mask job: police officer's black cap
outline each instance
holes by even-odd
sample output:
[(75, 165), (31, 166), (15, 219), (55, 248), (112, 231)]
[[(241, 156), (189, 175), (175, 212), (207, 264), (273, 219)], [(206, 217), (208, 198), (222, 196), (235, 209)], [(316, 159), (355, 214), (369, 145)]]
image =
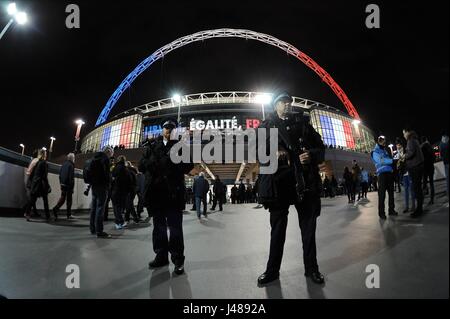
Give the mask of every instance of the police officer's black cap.
[(291, 95), (287, 92), (282, 92), (276, 96), (273, 101), (273, 105), (275, 106), (277, 102), (282, 100), (283, 101), (288, 101), (292, 103), (293, 101), (293, 99)]
[(162, 128), (169, 128), (173, 129), (177, 127), (177, 125), (176, 121), (171, 119), (168, 119), (164, 121), (162, 125)]

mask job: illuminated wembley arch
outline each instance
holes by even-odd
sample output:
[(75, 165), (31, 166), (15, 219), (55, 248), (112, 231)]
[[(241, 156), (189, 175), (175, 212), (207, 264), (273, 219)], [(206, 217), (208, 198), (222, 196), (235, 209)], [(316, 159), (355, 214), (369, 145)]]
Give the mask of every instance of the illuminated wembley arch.
[(202, 31), (186, 36), (180, 38), (162, 47), (156, 51), (139, 64), (121, 83), (111, 96), (97, 119), (96, 126), (100, 125), (106, 121), (111, 111), (121, 96), (129, 87), (133, 83), (135, 79), (154, 63), (172, 51), (189, 44), (199, 41), (215, 38), (241, 38), (259, 41), (276, 47), (295, 57), (311, 69), (329, 86), (344, 105), (350, 116), (358, 120), (360, 119), (359, 115), (351, 102), (345, 93), (341, 88), (326, 71), (311, 58), (307, 55), (288, 43), (269, 35), (249, 30), (241, 29), (217, 29), (213, 30)]

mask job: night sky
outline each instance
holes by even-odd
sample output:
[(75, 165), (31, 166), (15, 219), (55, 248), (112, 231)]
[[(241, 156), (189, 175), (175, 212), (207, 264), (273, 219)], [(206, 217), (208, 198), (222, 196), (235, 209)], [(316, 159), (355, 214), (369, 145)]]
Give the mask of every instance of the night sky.
[[(18, 7), (29, 12), (30, 23), (25, 27), (14, 25), (0, 42), (0, 103), (3, 114), (0, 129), (0, 146), (19, 151), (19, 143), (25, 143), (28, 153), (35, 148), (49, 145), (49, 136), (55, 136), (54, 155), (60, 155), (73, 150), (74, 120), (81, 117), (88, 123), (83, 128), (82, 137), (92, 129), (100, 112), (114, 90), (135, 66), (160, 47), (180, 37), (203, 30), (219, 28), (241, 28), (270, 34), (295, 46), (318, 62), (341, 86), (357, 109), (363, 121), (377, 134), (383, 134), (392, 139), (400, 135), (403, 125), (413, 127), (421, 135), (428, 135), (434, 143), (444, 130), (448, 130), (449, 104), (449, 42), (448, 1), (359, 1), (267, 1), (210, 1), (206, 3), (191, 1), (175, 2), (131, 1), (16, 1)], [(330, 89), (313, 71), (283, 51), (256, 41), (237, 39), (214, 39), (190, 45), (174, 51), (153, 65), (135, 81), (113, 110), (111, 115), (154, 100), (170, 97), (175, 91), (185, 94), (215, 91), (271, 91), (285, 89), (295, 95), (319, 101), (344, 110), (343, 105)], [(370, 3), (379, 4), (381, 11), (381, 29), (367, 29), (365, 25), (365, 7)], [(79, 4), (81, 11), (81, 29), (67, 29), (65, 7), (71, 3)], [(0, 29), (9, 21), (3, 6), (7, 3), (1, 1)]]

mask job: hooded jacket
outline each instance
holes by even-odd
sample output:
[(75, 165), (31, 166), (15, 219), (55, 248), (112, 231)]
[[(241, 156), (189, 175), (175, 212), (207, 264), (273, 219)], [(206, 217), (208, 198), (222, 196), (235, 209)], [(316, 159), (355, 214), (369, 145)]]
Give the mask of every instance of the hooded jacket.
[(372, 159), (374, 163), (376, 168), (376, 172), (379, 177), (380, 174), (387, 173), (391, 173), (393, 172), (392, 163), (393, 165), (393, 160), (392, 158), (386, 150), (385, 148), (378, 144), (377, 144), (372, 152)]

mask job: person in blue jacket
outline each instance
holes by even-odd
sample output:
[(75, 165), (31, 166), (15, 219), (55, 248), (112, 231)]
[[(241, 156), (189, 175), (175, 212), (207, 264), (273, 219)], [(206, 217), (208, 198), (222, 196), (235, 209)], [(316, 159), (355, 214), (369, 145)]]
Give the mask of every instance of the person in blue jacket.
[(386, 190), (389, 197), (388, 203), (389, 209), (389, 216), (395, 216), (399, 214), (395, 211), (394, 194), (393, 163), (393, 159), (390, 153), (386, 148), (386, 140), (384, 136), (378, 136), (377, 144), (371, 154), (374, 163), (376, 168), (376, 173), (378, 177), (378, 194), (379, 200), (378, 211), (380, 219), (386, 219), (385, 208), (385, 202)]

